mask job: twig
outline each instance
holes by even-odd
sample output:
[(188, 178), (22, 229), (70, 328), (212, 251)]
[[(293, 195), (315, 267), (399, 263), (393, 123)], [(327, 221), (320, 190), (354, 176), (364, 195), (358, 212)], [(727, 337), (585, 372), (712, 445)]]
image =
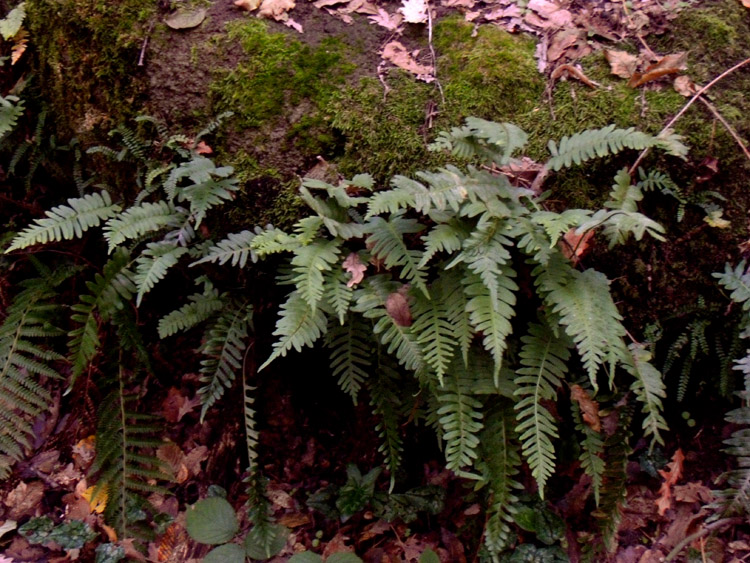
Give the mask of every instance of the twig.
[(428, 42), (431, 55), (434, 78), (439, 90), (443, 107), (445, 104), (445, 98), (442, 86), (437, 74), (437, 64), (436, 55), (433, 44), (433, 26), (431, 12), (429, 2), (426, 2), (426, 9), (428, 21)]
[(703, 97), (698, 98), (725, 128), (741, 148), (747, 158), (750, 160), (750, 152), (739, 136), (729, 123), (728, 123), (713, 105)]
[(707, 535), (712, 531), (726, 526), (740, 524), (744, 522), (744, 518), (738, 517), (732, 517), (719, 520), (706, 525), (700, 530), (686, 537), (675, 546), (669, 553), (664, 560), (664, 563), (668, 563), (676, 558), (684, 548), (694, 541)]
[(152, 21), (148, 29), (145, 37), (142, 44), (137, 65), (138, 67), (144, 66), (145, 53), (149, 42), (150, 35), (154, 27), (155, 22)]
[[(674, 124), (700, 96), (715, 84), (733, 72), (750, 62), (750, 58), (744, 60), (723, 72), (697, 91), (693, 96), (673, 118), (669, 122), (662, 130), (659, 134), (659, 136), (663, 134), (674, 125)], [(650, 149), (646, 148), (640, 154), (634, 164), (630, 167), (629, 174), (632, 176), (642, 161), (648, 153)]]
[(628, 21), (628, 22), (633, 29), (636, 36), (651, 57), (657, 58), (652, 49), (649, 47), (645, 40), (640, 33), (636, 25), (632, 19), (628, 9), (626, 0), (621, 0), (623, 10)]

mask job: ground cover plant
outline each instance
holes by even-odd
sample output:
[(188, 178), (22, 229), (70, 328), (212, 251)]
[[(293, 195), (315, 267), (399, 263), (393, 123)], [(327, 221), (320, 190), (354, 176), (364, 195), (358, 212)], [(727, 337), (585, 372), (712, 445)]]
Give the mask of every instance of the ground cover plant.
[[(729, 2), (604, 6), (584, 14), (578, 6), (540, 2), (463, 6), (356, 7), (350, 2), (260, 13), (284, 22), (292, 32), (242, 15), (252, 4), (189, 3), (175, 7), (130, 0), (110, 6), (62, 0), (55, 10), (43, 2), (19, 3), (0, 23), (2, 196), (4, 225), (0, 283), (0, 419), (0, 545), (11, 560), (314, 561), (717, 560), (746, 553), (747, 431), (746, 387), (745, 335), (748, 275), (732, 248), (747, 237), (742, 224), (747, 199), (738, 187), (745, 169), (742, 113), (745, 61), (676, 52), (692, 30), (721, 42), (727, 57), (743, 57), (743, 6)], [(86, 98), (88, 81), (104, 79), (113, 87)], [(649, 35), (675, 26), (676, 41)], [(601, 31), (632, 40), (622, 49)], [(520, 27), (546, 39), (508, 34)], [(43, 32), (46, 20), (57, 22), (54, 33)]]

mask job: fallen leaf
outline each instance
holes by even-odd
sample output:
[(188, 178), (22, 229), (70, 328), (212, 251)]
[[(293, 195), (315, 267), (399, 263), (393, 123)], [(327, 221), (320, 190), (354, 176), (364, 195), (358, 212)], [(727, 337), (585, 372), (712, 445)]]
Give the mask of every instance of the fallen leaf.
[(26, 516), (31, 515), (42, 501), (44, 494), (44, 486), (42, 482), (38, 481), (33, 481), (29, 483), (21, 482), (5, 496), (4, 502), (8, 509), (7, 518), (14, 520), (18, 520)]
[(499, 19), (510, 18), (517, 18), (521, 17), (522, 13), (521, 9), (515, 4), (505, 7), (496, 8), (485, 14), (484, 16), (487, 21), (495, 21)]
[(630, 79), (636, 71), (638, 61), (638, 57), (625, 51), (605, 50), (605, 56), (610, 65), (611, 73), (622, 78)]
[(554, 80), (565, 78), (569, 76), (577, 79), (593, 89), (597, 88), (599, 84), (591, 80), (578, 68), (570, 64), (564, 64), (559, 66), (552, 72), (550, 77)]
[(591, 398), (588, 392), (579, 385), (575, 384), (571, 386), (571, 399), (577, 402), (581, 411), (583, 421), (593, 430), (597, 432), (601, 432), (601, 423), (599, 415), (599, 410), (598, 403)]
[(289, 18), (283, 23), (287, 26), (292, 28), (296, 31), (300, 33), (304, 32), (302, 25), (300, 24), (295, 20), (291, 18)]
[(258, 17), (272, 18), (278, 21), (285, 21), (289, 18), (287, 12), (295, 7), (295, 0), (263, 0), (260, 6), (258, 13)]
[(386, 60), (398, 67), (420, 77), (431, 76), (433, 71), (432, 66), (423, 65), (419, 64), (401, 43), (397, 41), (391, 41), (383, 47), (382, 57)]
[(714, 228), (725, 229), (731, 227), (731, 222), (724, 218), (723, 217), (723, 210), (719, 209), (710, 210), (704, 218), (704, 221), (710, 226)]
[(101, 523), (101, 526), (108, 538), (110, 542), (117, 542), (117, 533), (115, 529), (105, 524)]
[(358, 540), (361, 542), (367, 541), (375, 537), (379, 536), (383, 534), (391, 529), (391, 525), (387, 522), (383, 520), (379, 520), (375, 522), (366, 526), (363, 531)]
[(253, 11), (257, 9), (261, 4), (261, 0), (235, 0), (234, 5), (247, 11)]
[(353, 287), (362, 282), (367, 266), (366, 264), (362, 263), (357, 253), (350, 253), (342, 264), (343, 269), (352, 275), (351, 279), (347, 282), (347, 287)]
[(95, 485), (87, 488), (82, 492), (80, 496), (89, 503), (90, 511), (96, 513), (101, 514), (106, 507), (108, 499), (108, 487), (105, 485), (100, 488)]
[(269, 487), (267, 490), (267, 497), (272, 502), (273, 506), (277, 508), (290, 509), (294, 507), (295, 503), (293, 498), (287, 492), (277, 488)]
[(398, 10), (403, 16), (406, 23), (422, 23), (426, 22), (428, 18), (427, 11), (427, 5), (425, 0), (402, 0), (402, 7)]
[(288, 528), (295, 528), (306, 525), (310, 523), (310, 518), (308, 515), (301, 513), (293, 513), (289, 514), (285, 514), (278, 518), (277, 522), (282, 525)]
[(345, 544), (350, 539), (349, 536), (344, 536), (340, 531), (326, 544), (322, 554), (323, 558), (326, 559), (334, 553), (354, 552), (354, 548)]
[(527, 9), (533, 11), (546, 21), (540, 23), (539, 27), (545, 28), (552, 27), (564, 27), (572, 24), (572, 14), (567, 10), (561, 8), (555, 4), (546, 0), (530, 0), (527, 5)]
[(546, 52), (546, 63), (551, 63), (556, 61), (563, 57), (569, 49), (577, 43), (581, 38), (581, 33), (577, 30), (564, 30), (554, 35)]
[(196, 154), (211, 154), (213, 153), (213, 149), (203, 141), (199, 141), (195, 147), (194, 150)]
[(26, 50), (28, 41), (28, 33), (25, 29), (21, 28), (15, 35), (13, 38), (14, 44), (11, 51), (11, 65), (15, 65)]
[(741, 0), (743, 6), (750, 9), (750, 0)]
[(441, 5), (446, 7), (459, 8), (464, 8), (469, 9), (473, 8), (476, 3), (476, 0), (441, 0)]
[(372, 22), (391, 31), (397, 31), (403, 20), (403, 16), (400, 14), (390, 14), (381, 8), (378, 8), (378, 14), (367, 17)]
[(711, 490), (700, 482), (690, 482), (683, 485), (675, 485), (673, 491), (675, 500), (682, 502), (686, 502), (690, 503), (695, 502), (708, 503), (713, 501), (713, 494)]
[(699, 88), (695, 85), (691, 78), (685, 75), (683, 75), (675, 78), (673, 85), (676, 92), (685, 97), (691, 97), (697, 92)]
[(175, 423), (180, 421), (182, 417), (189, 413), (200, 404), (200, 400), (197, 396), (190, 400), (177, 389), (173, 387), (169, 389), (167, 396), (162, 404), (162, 413), (164, 417), (168, 422)]
[(166, 25), (172, 29), (178, 30), (195, 28), (205, 20), (208, 11), (204, 8), (193, 10), (179, 10), (165, 19), (164, 21)]
[(564, 235), (560, 243), (560, 248), (566, 258), (570, 259), (575, 264), (580, 260), (581, 256), (585, 253), (589, 246), (589, 242), (594, 234), (594, 230), (589, 230), (579, 235), (574, 227)]
[(678, 73), (686, 68), (687, 64), (687, 52), (682, 52), (662, 57), (659, 61), (647, 67), (643, 74), (637, 72), (633, 74), (628, 84), (629, 87), (635, 88), (644, 84), (658, 79), (666, 75)]
[(659, 498), (655, 501), (658, 509), (658, 513), (661, 517), (671, 506), (671, 501), (672, 497), (671, 488), (681, 478), (683, 470), (684, 455), (679, 447), (672, 458), (671, 462), (667, 464), (667, 469), (658, 471), (664, 480), (659, 489)]
[(407, 327), (412, 325), (412, 317), (408, 302), (405, 297), (405, 296), (398, 292), (394, 292), (389, 295), (386, 301), (385, 306), (387, 312), (398, 326)]

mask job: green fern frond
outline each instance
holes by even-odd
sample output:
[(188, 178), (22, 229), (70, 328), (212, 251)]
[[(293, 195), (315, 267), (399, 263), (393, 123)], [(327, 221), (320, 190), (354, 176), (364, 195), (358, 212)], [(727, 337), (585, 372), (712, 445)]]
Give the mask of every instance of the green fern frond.
[(318, 304), (323, 297), (324, 291), (324, 272), (330, 271), (338, 262), (339, 255), (341, 250), (337, 240), (329, 241), (320, 240), (307, 245), (298, 247), (291, 261), (294, 276), (291, 281), (296, 285), (297, 291), (307, 304), (314, 314)]
[[(188, 202), (190, 206), (190, 215), (194, 218), (194, 223), (196, 228), (200, 225), (205, 217), (208, 210), (233, 198), (233, 192), (238, 190), (238, 180), (235, 178), (226, 178), (219, 180), (210, 178), (204, 181), (199, 182), (183, 187), (178, 188), (177, 195), (177, 200), (183, 202)], [(220, 170), (228, 169), (228, 174), (234, 170), (230, 167), (223, 167), (213, 169), (213, 174), (218, 174)]]
[(517, 479), (521, 462), (519, 448), (513, 428), (514, 422), (512, 409), (507, 406), (500, 406), (491, 411), (486, 418), (485, 427), (480, 436), (481, 459), (482, 473), (490, 494), (487, 520), (484, 532), (484, 543), (491, 556), (496, 557), (511, 546), (514, 534), (511, 527), (514, 523), (513, 519), (519, 500), (514, 491), (524, 489)]
[(435, 255), (441, 252), (451, 254), (461, 249), (463, 242), (469, 235), (469, 229), (467, 225), (460, 221), (452, 220), (446, 223), (439, 223), (432, 228), (427, 234), (421, 237), (425, 245), (425, 250), (419, 264), (420, 269), (426, 266)]
[(661, 374), (650, 362), (651, 354), (643, 345), (633, 344), (625, 355), (624, 367), (635, 379), (631, 387), (637, 398), (642, 404), (642, 410), (645, 416), (642, 427), (644, 431), (644, 436), (651, 436), (653, 443), (664, 444), (660, 431), (667, 431), (668, 427), (662, 413), (663, 409), (662, 399), (666, 397), (666, 391)]
[(245, 428), (246, 447), (248, 459), (248, 469), (251, 474), (256, 472), (258, 468), (257, 463), (258, 454), (257, 449), (259, 441), (259, 433), (256, 427), (256, 412), (254, 408), (254, 404), (255, 400), (253, 394), (257, 388), (248, 385), (245, 380), (243, 372), (243, 413)]
[(614, 124), (600, 129), (588, 130), (561, 139), (559, 145), (552, 141), (547, 145), (552, 157), (545, 164), (546, 168), (557, 171), (564, 167), (570, 167), (573, 163), (578, 164), (594, 158), (599, 158), (618, 153), (625, 149), (641, 150), (653, 147), (659, 147), (665, 150), (670, 154), (683, 157), (687, 152), (687, 148), (680, 142), (680, 138), (674, 135), (662, 138), (649, 135), (631, 128), (618, 130)]
[(613, 361), (613, 350), (623, 346), (622, 341), (626, 331), (621, 323), (622, 318), (613, 302), (609, 289), (609, 281), (603, 274), (591, 269), (581, 272), (571, 269), (569, 282), (550, 292), (547, 297), (554, 313), (559, 315), (568, 335), (573, 339), (593, 388), (598, 389), (597, 374), (600, 367), (608, 362)]
[(68, 205), (57, 206), (45, 213), (45, 218), (35, 220), (33, 224), (25, 229), (13, 239), (6, 253), (36, 244), (45, 244), (50, 242), (80, 238), (84, 232), (119, 213), (121, 209), (118, 205), (112, 204), (109, 194), (105, 191), (98, 193), (90, 194), (80, 198), (72, 198), (67, 201)]
[(495, 367), (494, 376), (497, 381), (503, 362), (503, 356), (507, 346), (507, 338), (512, 330), (510, 320), (515, 314), (516, 297), (514, 293), (519, 288), (512, 279), (516, 273), (507, 266), (501, 270), (501, 275), (497, 277), (496, 299), (493, 299), (490, 290), (481, 278), (476, 274), (469, 274), (464, 281), (466, 295), (470, 298), (465, 308), (471, 324), (476, 332), (482, 334), (482, 343), (485, 350), (489, 352), (493, 359)]
[(392, 181), (393, 188), (388, 190), (382, 190), (375, 193), (369, 199), (367, 212), (364, 219), (368, 221), (374, 217), (384, 213), (394, 214), (406, 209), (410, 209), (418, 205), (421, 207), (429, 201), (428, 189), (421, 183), (407, 177), (398, 175), (394, 177)]
[(269, 227), (261, 232), (257, 233), (255, 237), (249, 240), (250, 248), (256, 252), (259, 257), (265, 257), (269, 255), (277, 253), (294, 251), (301, 243), (297, 237), (288, 234), (280, 229)]
[(355, 293), (355, 304), (352, 309), (374, 322), (373, 334), (378, 336), (382, 345), (387, 347), (387, 352), (394, 355), (400, 364), (408, 370), (419, 373), (426, 367), (421, 348), (418, 344), (410, 326), (404, 326), (398, 322), (389, 314), (386, 306), (389, 296), (398, 292), (400, 284), (394, 282), (387, 276), (373, 276), (368, 278), (362, 288)]
[(443, 288), (438, 284), (432, 293), (434, 297), (430, 300), (420, 295), (416, 296), (415, 306), (413, 307), (414, 321), (411, 329), (421, 347), (424, 360), (433, 371), (442, 386), (444, 377), (453, 358), (456, 345), (456, 336), (447, 311), (448, 302), (444, 299)]
[(435, 290), (440, 292), (442, 303), (445, 308), (445, 316), (451, 327), (453, 339), (461, 354), (465, 365), (469, 364), (469, 350), (475, 334), (471, 322), (471, 313), (469, 309), (469, 297), (465, 291), (462, 281), (463, 275), (458, 269), (445, 270), (436, 284)]
[(125, 538), (141, 535), (133, 520), (133, 509), (145, 501), (144, 496), (155, 492), (165, 494), (165, 489), (152, 483), (165, 480), (166, 473), (161, 470), (162, 462), (149, 452), (165, 443), (156, 437), (162, 429), (157, 417), (135, 412), (131, 407), (137, 403), (137, 397), (125, 395), (121, 372), (118, 388), (112, 391), (103, 401), (97, 413), (96, 456), (89, 472), (90, 476), (96, 476), (96, 486), (94, 490), (94, 497), (101, 491), (107, 491), (107, 503), (104, 513), (106, 521), (117, 531), (119, 537)]
[(446, 468), (465, 478), (479, 479), (481, 478), (470, 470), (478, 456), (479, 434), (483, 427), (482, 402), (473, 395), (472, 385), (473, 380), (467, 372), (466, 366), (460, 361), (454, 361), (445, 377), (443, 386), (434, 390), (440, 405), (437, 412), (442, 430), (442, 438), (445, 444)]
[(399, 215), (392, 215), (388, 220), (378, 217), (373, 217), (367, 227), (368, 237), (365, 241), (373, 256), (383, 261), (386, 268), (390, 269), (401, 267), (400, 275), (421, 290), (425, 296), (429, 296), (426, 284), (427, 273), (420, 268), (422, 253), (417, 250), (409, 250), (403, 235), (418, 233), (422, 231), (424, 227), (415, 220), (405, 218)]
[(591, 216), (591, 211), (582, 209), (569, 209), (560, 213), (548, 211), (537, 211), (531, 215), (530, 220), (535, 224), (541, 226), (549, 239), (549, 248), (554, 247), (565, 234), (572, 228), (578, 226)]
[(258, 261), (258, 256), (252, 245), (257, 234), (248, 230), (244, 230), (239, 233), (230, 233), (227, 238), (217, 243), (208, 249), (207, 254), (202, 258), (190, 264), (192, 266), (203, 263), (218, 263), (222, 265), (228, 262), (233, 266), (244, 268), (249, 258), (254, 263)]
[(525, 146), (528, 138), (526, 133), (513, 124), (493, 122), (474, 117), (467, 117), (464, 127), (454, 128), (449, 132), (441, 132), (434, 143), (429, 146), (430, 151), (447, 150), (452, 152), (457, 157), (465, 159), (479, 157), (486, 162), (492, 162), (500, 166), (507, 165), (512, 155), (516, 150)]
[(403, 441), (401, 437), (401, 416), (404, 406), (403, 395), (403, 384), (398, 372), (390, 363), (387, 356), (377, 353), (378, 361), (375, 378), (368, 380), (368, 384), (373, 412), (380, 420), (375, 429), (381, 440), (378, 450), (383, 456), (385, 465), (390, 473), (390, 492), (395, 487), (396, 473), (401, 464), (403, 448)]
[(203, 293), (196, 293), (188, 296), (188, 302), (176, 310), (159, 319), (158, 328), (159, 337), (163, 339), (182, 331), (187, 330), (205, 321), (223, 308), (225, 303), (218, 290), (209, 285), (205, 288)]
[(214, 323), (205, 330), (205, 342), (200, 352), (206, 357), (201, 362), (201, 382), (206, 384), (197, 391), (202, 404), (200, 420), (203, 420), (208, 409), (216, 403), (223, 395), (226, 389), (231, 387), (238, 371), (242, 369), (243, 355), (247, 346), (247, 339), (252, 320), (253, 309), (250, 304), (237, 304), (225, 307)]
[(110, 253), (117, 246), (129, 239), (134, 239), (149, 233), (171, 227), (177, 227), (186, 220), (186, 215), (182, 210), (165, 201), (160, 201), (155, 203), (146, 202), (137, 206), (133, 206), (109, 220), (103, 228), (104, 236), (108, 243)]
[(591, 479), (591, 486), (593, 490), (596, 506), (599, 506), (600, 500), (600, 493), (603, 481), (606, 466), (602, 456), (604, 449), (604, 442), (601, 433), (596, 431), (583, 421), (579, 405), (575, 401), (571, 401), (571, 407), (578, 432), (584, 436), (581, 442), (581, 453), (579, 457), (583, 470)]
[(18, 119), (24, 114), (24, 102), (16, 96), (8, 95), (4, 97), (0, 95), (0, 137), (1, 137), (14, 130), (17, 125)]
[(215, 117), (200, 131), (194, 136), (193, 147), (197, 146), (199, 141), (204, 137), (212, 134), (221, 127), (224, 122), (234, 116), (234, 112), (230, 111), (225, 111)]
[(140, 306), (143, 296), (147, 293), (161, 280), (165, 277), (169, 269), (177, 263), (182, 255), (188, 252), (187, 248), (161, 242), (147, 243), (147, 248), (140, 254), (136, 261), (136, 270), (134, 279), (137, 289), (136, 306)]
[(662, 241), (666, 240), (662, 234), (666, 231), (660, 224), (640, 213), (632, 211), (600, 209), (578, 227), (577, 234), (581, 234), (594, 228), (603, 227), (603, 234), (608, 238), (610, 248), (616, 245), (625, 243), (631, 234), (639, 241), (647, 234), (657, 240)]
[(57, 379), (61, 376), (48, 364), (64, 359), (48, 347), (48, 338), (65, 334), (52, 324), (60, 308), (52, 303), (57, 295), (52, 285), (44, 277), (28, 279), (21, 283), (22, 290), (17, 294), (5, 312), (5, 318), (0, 326), (0, 478), (6, 478), (10, 472), (10, 461), (20, 461), (25, 457), (27, 448), (31, 449), (34, 439), (34, 419), (52, 406), (53, 400), (48, 378)]
[(357, 404), (357, 397), (362, 384), (368, 377), (371, 366), (371, 359), (373, 351), (369, 324), (364, 323), (359, 315), (349, 315), (343, 325), (333, 327), (327, 334), (327, 347), (331, 350), (330, 357), (330, 365), (333, 376), (338, 378), (338, 385), (344, 392), (350, 395), (355, 405)]
[(711, 274), (719, 281), (717, 282), (731, 292), (730, 299), (734, 302), (742, 305), (743, 311), (750, 311), (750, 269), (748, 269), (746, 260), (742, 260), (734, 269), (727, 262), (724, 273), (719, 272)]
[(324, 273), (324, 286), (323, 291), (324, 295), (325, 307), (329, 307), (338, 318), (340, 324), (344, 324), (344, 320), (351, 306), (353, 295), (353, 288), (349, 286), (350, 275), (341, 267), (336, 267)]
[(273, 335), (278, 337), (271, 355), (260, 367), (259, 371), (265, 368), (275, 359), (286, 356), (287, 352), (293, 348), (298, 352), (304, 347), (311, 345), (326, 333), (327, 327), (326, 317), (320, 308), (313, 311), (298, 292), (294, 291), (288, 296), (287, 300), (281, 307), (280, 316)]
[(567, 371), (567, 362), (570, 356), (567, 343), (554, 335), (547, 325), (532, 324), (529, 328), (529, 334), (521, 338), (523, 344), (520, 354), (520, 365), (515, 380), (518, 401), (515, 405), (517, 424), (516, 431), (522, 446), (523, 454), (538, 485), (540, 497), (544, 499), (544, 489), (547, 481), (555, 470), (555, 454), (552, 440), (559, 436), (555, 419), (544, 405), (542, 401), (553, 401), (557, 396), (557, 390), (561, 385)]

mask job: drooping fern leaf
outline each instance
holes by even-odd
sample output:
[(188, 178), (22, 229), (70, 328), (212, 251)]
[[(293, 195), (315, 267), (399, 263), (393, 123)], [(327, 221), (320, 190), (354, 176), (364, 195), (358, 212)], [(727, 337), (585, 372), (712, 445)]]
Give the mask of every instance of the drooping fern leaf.
[(53, 403), (49, 379), (60, 379), (58, 373), (50, 364), (64, 358), (47, 346), (47, 339), (65, 334), (52, 324), (60, 308), (52, 303), (57, 295), (52, 284), (44, 278), (32, 278), (20, 283), (22, 290), (17, 294), (5, 312), (5, 318), (0, 326), (0, 480), (9, 475), (11, 462), (23, 460), (27, 448), (31, 448), (34, 437), (34, 419), (41, 413), (49, 409)]
[(651, 436), (652, 441), (663, 445), (663, 440), (659, 431), (669, 430), (662, 414), (663, 408), (662, 399), (666, 397), (666, 391), (661, 374), (650, 362), (651, 354), (643, 345), (633, 343), (625, 353), (624, 367), (635, 379), (631, 387), (642, 407), (645, 417), (643, 422), (644, 436)]
[(225, 304), (223, 297), (210, 283), (206, 283), (203, 293), (196, 293), (188, 296), (188, 302), (178, 309), (166, 315), (159, 320), (158, 329), (159, 335), (162, 339), (193, 327), (208, 319), (223, 308)]
[(436, 375), (439, 383), (443, 385), (443, 379), (453, 358), (456, 342), (456, 334), (448, 316), (448, 303), (443, 294), (443, 287), (438, 283), (432, 290), (433, 297), (430, 301), (421, 295), (417, 296), (413, 311), (415, 319), (411, 329), (421, 347), (424, 360)]
[(369, 323), (365, 323), (359, 315), (349, 315), (343, 325), (332, 327), (327, 334), (327, 346), (331, 349), (330, 358), (330, 364), (332, 375), (338, 378), (338, 385), (345, 393), (349, 394), (356, 406), (359, 391), (371, 368), (371, 361), (373, 350)]
[(18, 119), (23, 115), (24, 109), (24, 102), (16, 96), (10, 95), (4, 96), (6, 97), (0, 96), (0, 138), (15, 129)]
[(85, 231), (114, 216), (121, 211), (120, 206), (112, 203), (108, 192), (104, 191), (99, 193), (89, 194), (80, 198), (74, 198), (68, 199), (67, 205), (58, 206), (46, 212), (46, 217), (37, 220), (15, 237), (5, 252), (9, 252), (36, 244), (80, 238)]
[(392, 215), (388, 220), (378, 217), (373, 217), (368, 225), (367, 231), (369, 235), (366, 242), (372, 253), (377, 258), (383, 260), (385, 267), (391, 269), (401, 267), (400, 275), (421, 290), (425, 296), (429, 296), (426, 284), (427, 273), (420, 268), (421, 254), (420, 250), (410, 250), (404, 238), (405, 235), (421, 232), (424, 228), (415, 220), (405, 218), (399, 215)]
[(202, 402), (201, 415), (202, 421), (208, 409), (222, 397), (226, 389), (230, 388), (243, 364), (243, 357), (247, 344), (248, 331), (251, 326), (253, 310), (251, 304), (235, 304), (225, 308), (212, 325), (207, 328), (205, 342), (201, 351), (205, 358), (201, 363), (201, 380), (205, 385), (199, 389), (198, 394)]
[(401, 414), (404, 407), (403, 392), (403, 383), (398, 372), (388, 360), (388, 356), (378, 353), (377, 355), (378, 361), (375, 379), (368, 380), (368, 384), (373, 412), (380, 420), (375, 429), (382, 441), (377, 450), (383, 455), (383, 461), (390, 474), (390, 489), (392, 490), (395, 485), (397, 471), (401, 464), (403, 445), (403, 441), (401, 437)]
[(148, 233), (171, 227), (178, 227), (185, 221), (186, 215), (182, 210), (165, 201), (160, 201), (155, 203), (146, 202), (137, 206), (133, 206), (109, 220), (104, 227), (104, 236), (108, 243), (110, 253), (117, 246), (129, 239), (135, 239)]
[(604, 448), (604, 442), (601, 433), (593, 429), (590, 425), (585, 423), (581, 415), (581, 410), (578, 404), (572, 400), (571, 405), (574, 420), (576, 424), (576, 428), (583, 436), (581, 443), (581, 453), (579, 457), (583, 470), (591, 479), (591, 486), (593, 490), (596, 507), (600, 502), (600, 493), (603, 481), (605, 470), (605, 463), (602, 455)]
[(474, 117), (467, 117), (464, 127), (454, 128), (449, 132), (441, 132), (433, 144), (429, 146), (430, 151), (447, 150), (452, 152), (457, 157), (467, 159), (479, 156), (484, 161), (502, 166), (508, 163), (513, 152), (526, 144), (528, 138), (526, 133), (513, 124), (492, 122)]
[(217, 243), (208, 250), (206, 256), (192, 263), (191, 266), (207, 262), (223, 264), (230, 262), (232, 266), (236, 266), (243, 269), (249, 259), (253, 262), (257, 262), (258, 257), (252, 246), (253, 240), (257, 234), (245, 229), (239, 233), (228, 234), (227, 238)]
[(147, 243), (147, 248), (140, 254), (136, 261), (136, 270), (134, 279), (137, 289), (136, 306), (140, 306), (142, 300), (145, 294), (149, 292), (157, 283), (165, 277), (169, 269), (177, 263), (180, 257), (188, 252), (187, 248), (168, 243), (161, 242)]
[(567, 372), (567, 362), (570, 355), (567, 341), (557, 337), (547, 325), (532, 324), (529, 328), (529, 334), (521, 338), (523, 345), (520, 354), (520, 367), (517, 371), (515, 382), (518, 388), (515, 393), (519, 400), (515, 405), (517, 424), (516, 431), (519, 436), (524, 456), (538, 485), (540, 497), (544, 499), (544, 488), (549, 477), (553, 474), (555, 467), (555, 454), (552, 440), (558, 437), (557, 422), (542, 402), (554, 400)]
[(338, 240), (318, 241), (297, 248), (291, 262), (294, 275), (292, 280), (296, 287), (298, 292), (315, 314), (317, 306), (324, 294), (324, 272), (330, 271), (337, 262), (340, 251)]

